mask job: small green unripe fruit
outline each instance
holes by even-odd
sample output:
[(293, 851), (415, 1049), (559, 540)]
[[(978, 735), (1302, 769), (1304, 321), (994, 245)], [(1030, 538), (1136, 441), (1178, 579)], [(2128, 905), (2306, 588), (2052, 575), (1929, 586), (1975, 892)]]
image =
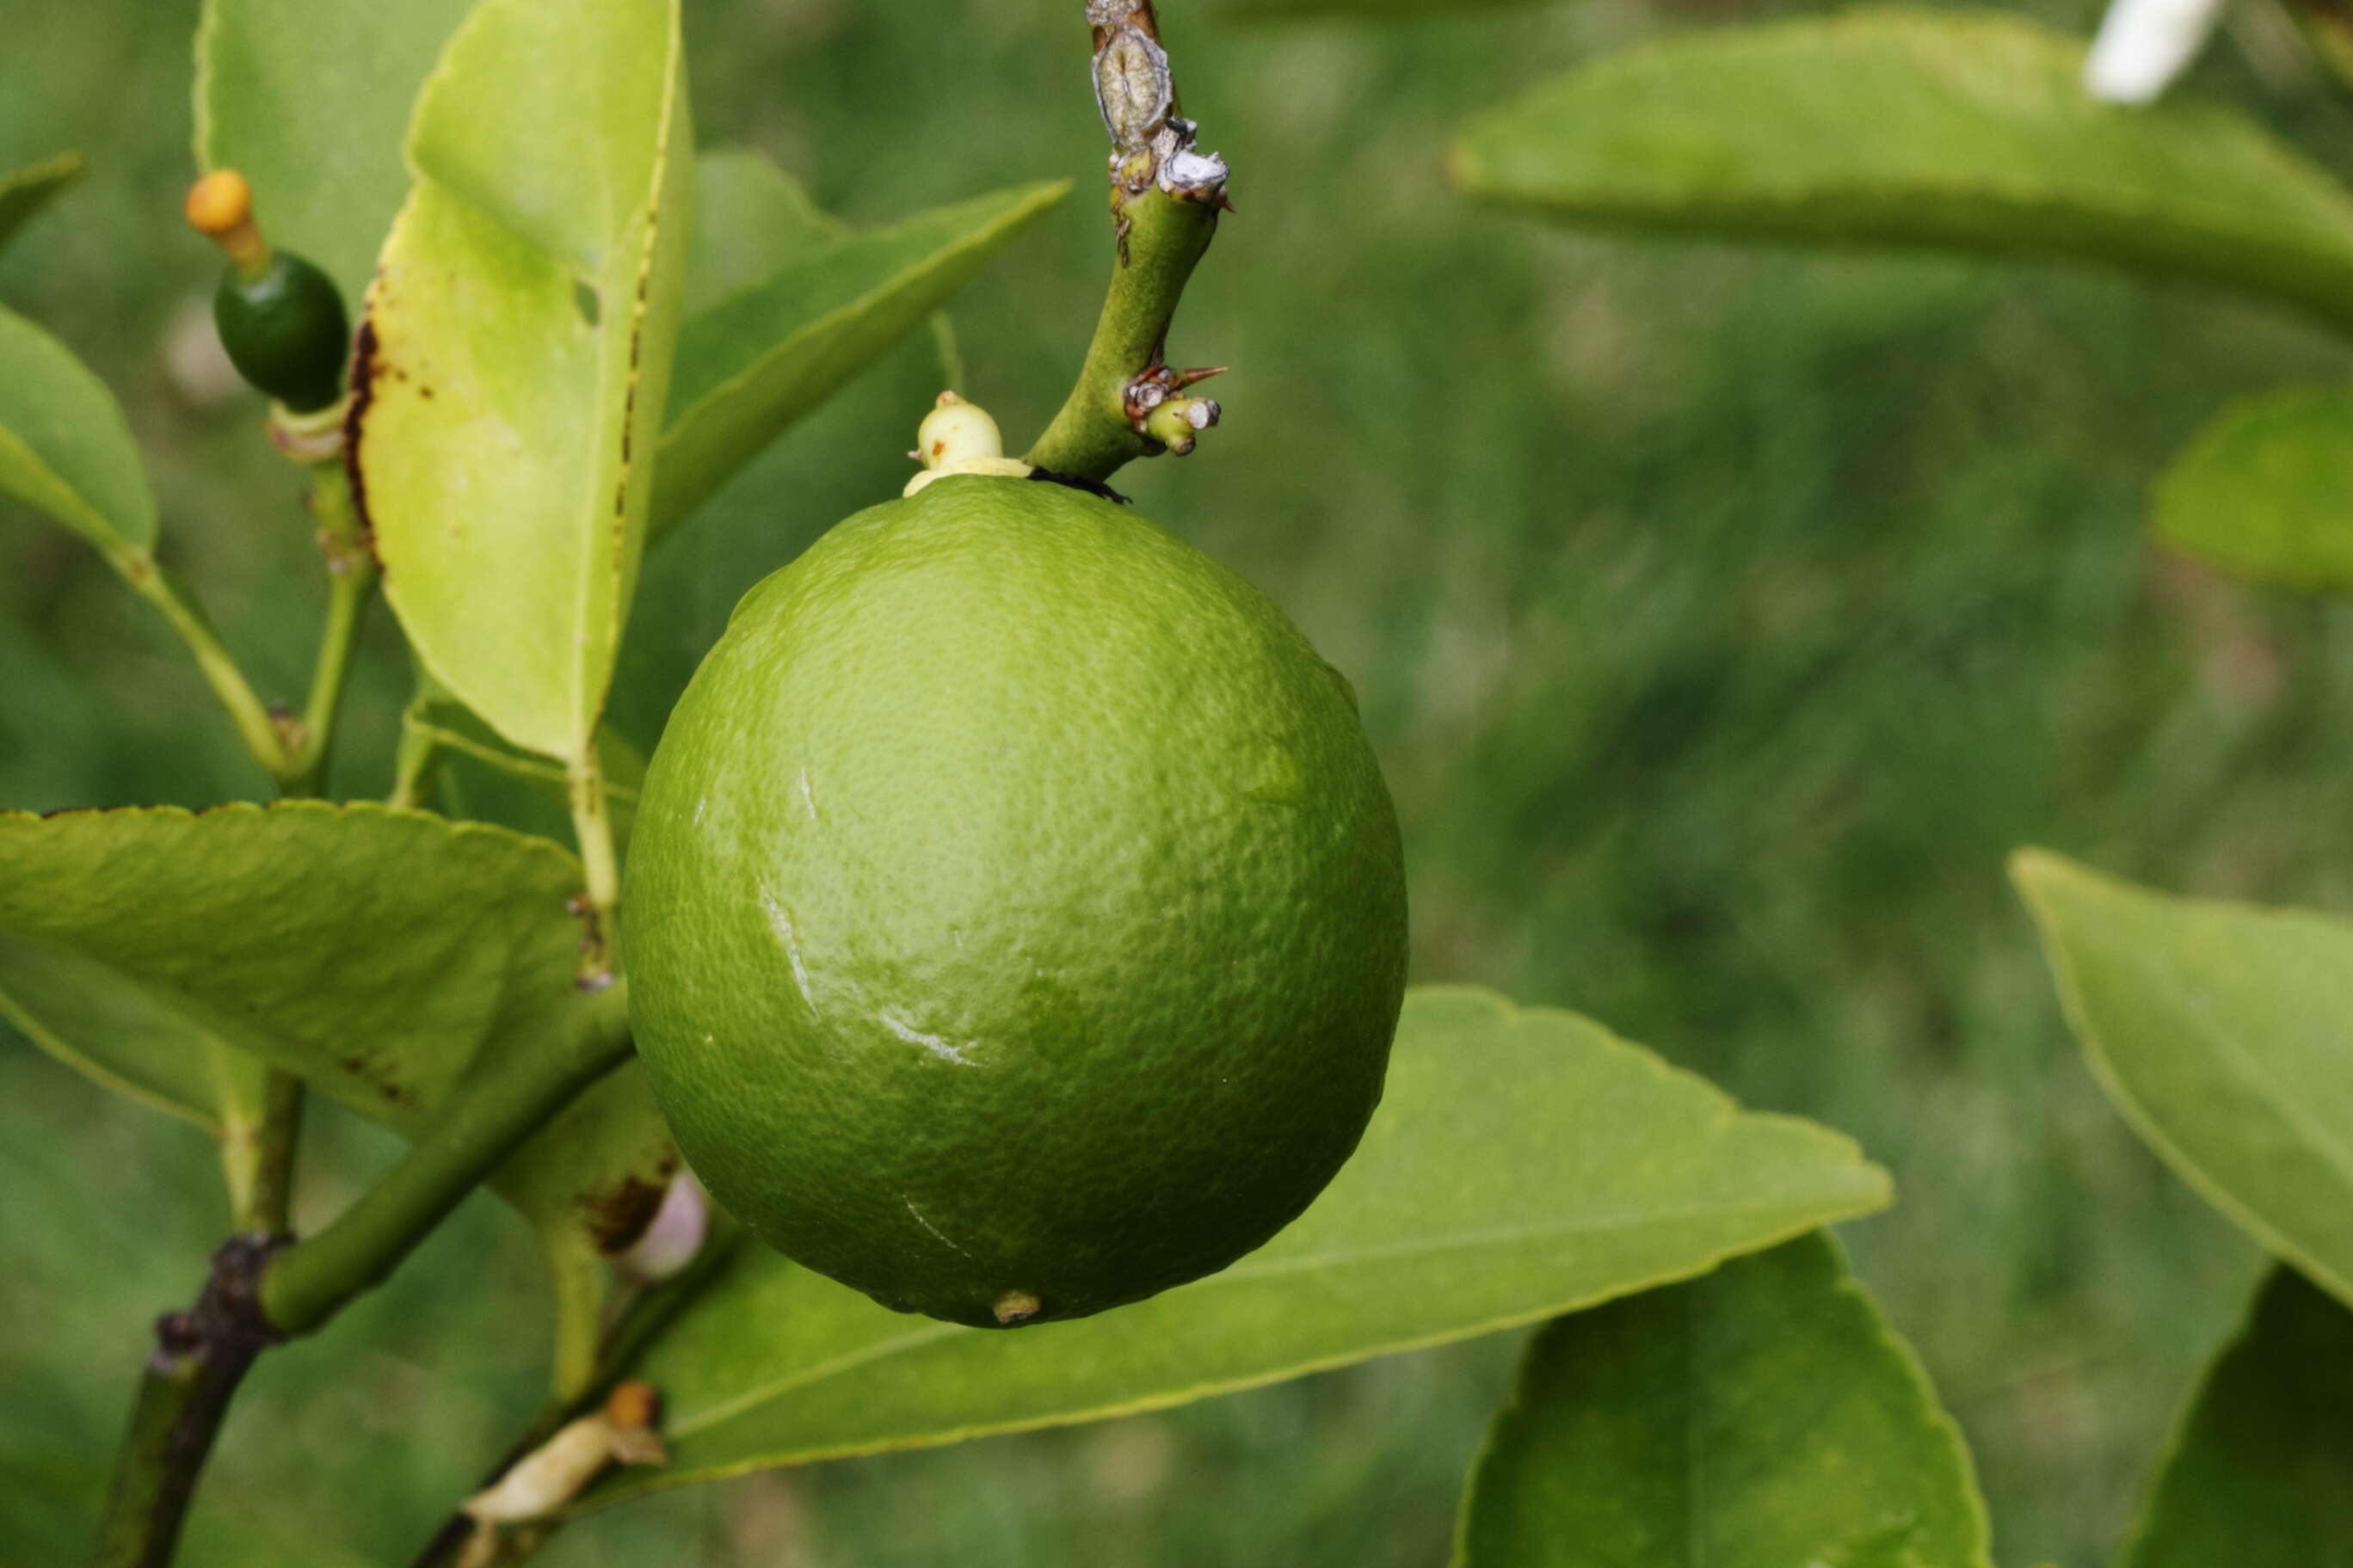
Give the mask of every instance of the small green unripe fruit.
[(1068, 1319), (1137, 1300), (1225, 1267), (1298, 1215), (1352, 1152), (1377, 1100), (1402, 992), (1407, 915), (1396, 817), (1346, 684), (1270, 601), (1205, 555), (1112, 502), (1053, 483), (958, 472), (849, 520), (744, 597), (670, 721), (642, 790), (623, 902), (632, 1022), (657, 1093), (689, 1161), (717, 1200), (790, 1257), (901, 1309), (978, 1326)]
[(333, 283), (314, 264), (282, 249), (269, 257), (267, 266), (249, 278), (234, 267), (226, 271), (214, 300), (215, 319), (225, 348), (242, 377), (296, 413), (314, 412), (341, 398), (351, 335), (343, 303)]

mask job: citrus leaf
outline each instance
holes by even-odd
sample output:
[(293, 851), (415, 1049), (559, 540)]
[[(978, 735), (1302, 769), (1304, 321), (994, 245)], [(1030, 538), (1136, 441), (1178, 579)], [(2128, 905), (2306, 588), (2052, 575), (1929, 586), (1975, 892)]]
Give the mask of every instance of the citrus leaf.
[(678, 525), (742, 466), (927, 318), (1016, 235), (1070, 192), (1068, 181), (1013, 188), (927, 212), (887, 227), (845, 235), (698, 312), (683, 327), (661, 451), (652, 526), (657, 536)]
[[(410, 1138), (423, 1134), (468, 1074), (493, 1058), (538, 1050), (575, 1008), (579, 925), (565, 905), (579, 884), (579, 867), (563, 847), (495, 827), (371, 805), (296, 802), (267, 807), (236, 805), (195, 814), (173, 808), (71, 812), (47, 817), (0, 812), (0, 1011), (66, 1061), (205, 1123), (219, 1120), (206, 1087), (218, 1048), (296, 1073), (322, 1093)], [(556, 1244), (607, 1250), (627, 1244), (657, 1205), (676, 1157), (635, 1064), (604, 1079), (506, 1162), (491, 1183)]]
[(401, 150), (413, 103), (447, 42), (474, 2), (465, 0), (206, 0), (195, 42), (195, 151), (202, 168), (237, 168), (253, 186), (258, 216), (273, 241), (315, 262), (334, 279), (349, 301), (361, 298), (389, 226), (410, 185)]
[(1514, 1006), (1487, 991), (1436, 987), (1409, 993), (1383, 1101), (1358, 1152), (1309, 1211), (1268, 1246), (1219, 1275), (1101, 1316), (1003, 1333), (897, 1315), (760, 1247), (750, 1245), (636, 1369), (664, 1391), (674, 1466), (613, 1477), (596, 1496), (609, 1498), (743, 1470), (1088, 1419), (1169, 1405), (1524, 1323), (1704, 1270), (1730, 1254), (1757, 1248), (1888, 1202), (1887, 1178), (1845, 1138), (1798, 1119), (1745, 1112), (1715, 1088), (1570, 1013)]
[(101, 1085), (195, 1122), (218, 1142), (259, 1124), (264, 1110), (265, 1063), (227, 1045), (101, 963), (0, 934), (0, 1014), (43, 1050)]
[(2178, 96), (2152, 108), (2101, 104), (2082, 89), (2083, 45), (2017, 17), (1883, 8), (1665, 40), (1599, 60), (1472, 122), (1454, 151), (1455, 174), (1472, 193), (1587, 226), (1760, 239), (2035, 253), (2106, 263), (2155, 277), (2192, 279), (2275, 298), (2342, 327), (2353, 327), (2353, 200), (2323, 170), (2233, 110)]
[(2335, 1568), (2348, 1562), (2353, 1531), (2353, 1313), (2287, 1267), (2276, 1267), (2262, 1287), (2242, 1332), (2212, 1363), (2171, 1443), (2141, 1515), (2121, 1555), (2121, 1568)]
[(1901, 1564), (1903, 1568), (1990, 1568), (1987, 1520), (1967, 1449), (1911, 1351), (1891, 1330), (1828, 1237), (1819, 1234), (1726, 1264), (1708, 1277), (1554, 1321), (1531, 1342), (1513, 1400), (1495, 1421), (1466, 1492), (1458, 1531), (1456, 1568), (1611, 1568), (1629, 1563), (1704, 1563), (1715, 1568), (1786, 1568), (1791, 1564)]
[(675, 0), (628, 0), (584, 11), (562, 0), (484, 0), (459, 32), (420, 100), (408, 151), (418, 181), (385, 247), (362, 327), (353, 454), (390, 599), (420, 657), (440, 680), (516, 745), (571, 761), (584, 760), (602, 710), (642, 551), (655, 422), (665, 404), (691, 221), (691, 161)]
[(2226, 409), (2173, 463), (2155, 489), (2154, 525), (2162, 539), (2250, 580), (2307, 592), (2353, 592), (2353, 386), (2291, 388), (2245, 399)]
[(5, 244), (14, 232), (58, 193), (81, 176), (85, 166), (80, 153), (69, 152), (49, 160), (0, 174), (0, 244)]
[(155, 540), (158, 516), (139, 451), (117, 401), (100, 380), (62, 343), (22, 317), (0, 307), (0, 490), (46, 514), (111, 557), (143, 556)]
[(786, 267), (849, 234), (849, 225), (818, 208), (805, 188), (764, 154), (750, 148), (723, 147), (706, 150), (697, 157), (694, 234), (685, 291), (685, 307), (690, 318), (732, 295), (766, 280)]
[(2193, 1187), (2263, 1246), (2353, 1303), (2353, 923), (2320, 914), (2167, 897), (2097, 873), (2043, 850), (2024, 850), (2013, 858), (2012, 875), (2037, 920), (2070, 1022), (2101, 1083), (2143, 1139)]

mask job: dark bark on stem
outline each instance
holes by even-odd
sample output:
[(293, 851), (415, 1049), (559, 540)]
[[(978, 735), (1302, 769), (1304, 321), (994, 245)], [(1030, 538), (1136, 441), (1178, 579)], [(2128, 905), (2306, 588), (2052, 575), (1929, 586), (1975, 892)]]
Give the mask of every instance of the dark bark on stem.
[(164, 1568), (171, 1562), (195, 1485), (237, 1388), (260, 1352), (280, 1340), (260, 1310), (259, 1283), (269, 1258), (283, 1239), (259, 1234), (234, 1237), (215, 1254), (206, 1287), (192, 1309), (159, 1319), (110, 1491), (93, 1561), (97, 1568)]
[[(234, 1237), (215, 1255), (207, 1285), (194, 1308), (159, 1319), (106, 1507), (94, 1563), (97, 1568), (168, 1568), (200, 1472), (238, 1384), (262, 1350), (318, 1327), (349, 1300), (378, 1282), (496, 1165), (588, 1086), (630, 1055), (624, 987), (617, 986), (585, 1004), (570, 1032), (539, 1050), (514, 1055), (464, 1088), (438, 1125), (356, 1203), (316, 1237), (298, 1244), (282, 1236), (252, 1233)], [(291, 1111), (282, 1121), (291, 1148)]]

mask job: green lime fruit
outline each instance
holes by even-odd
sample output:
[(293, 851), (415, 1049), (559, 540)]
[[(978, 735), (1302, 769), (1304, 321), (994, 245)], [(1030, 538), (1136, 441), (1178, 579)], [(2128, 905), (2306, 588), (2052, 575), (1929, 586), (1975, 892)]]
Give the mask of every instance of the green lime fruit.
[(341, 396), (352, 339), (344, 307), (335, 286), (316, 266), (297, 256), (280, 249), (252, 277), (232, 268), (226, 271), (214, 300), (215, 319), (224, 347), (245, 381), (299, 413), (315, 412), (334, 404)]
[(1406, 910), (1397, 820), (1346, 682), (1269, 600), (1199, 552), (1113, 502), (1058, 484), (962, 471), (852, 517), (746, 595), (679, 704), (649, 768), (637, 814), (623, 905), (632, 1020), (656, 1092), (688, 1159), (717, 1200), (788, 1256), (896, 1308), (982, 1327), (1072, 1318), (1134, 1300), (1226, 1267), (1296, 1217), (1350, 1154), (1377, 1101), (1404, 984)]

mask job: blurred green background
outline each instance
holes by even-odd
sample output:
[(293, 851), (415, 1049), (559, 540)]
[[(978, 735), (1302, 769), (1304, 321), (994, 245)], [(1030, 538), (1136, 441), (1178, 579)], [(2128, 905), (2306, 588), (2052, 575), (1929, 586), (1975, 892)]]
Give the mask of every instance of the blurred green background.
[[(2105, 1105), (2065, 1035), (2002, 857), (2034, 841), (2168, 888), (2353, 907), (2353, 615), (2232, 585), (2145, 543), (2143, 494), (2166, 455), (2235, 394), (2340, 373), (2336, 342), (2258, 309), (2058, 270), (1596, 242), (1470, 207), (1448, 192), (1441, 152), (1463, 114), (1552, 70), (1662, 30), (1755, 20), (1753, 5), (1597, 0), (1398, 23), (1273, 25), (1165, 0), (1186, 106), (1235, 166), (1238, 205), (1187, 301), (1174, 353), (1239, 368), (1219, 387), (1229, 418), (1196, 458), (1129, 471), (1140, 505), (1270, 590), (1355, 680), (1401, 805), (1412, 875), (1417, 979), (1473, 981), (1588, 1012), (1760, 1105), (1841, 1126), (1895, 1172), (1902, 1202), (1845, 1237), (1973, 1439), (2005, 1563), (2103, 1562), (2175, 1405), (2256, 1274), (2251, 1247), (2155, 1164)], [(700, 1488), (594, 1518), (547, 1554), (560, 1565), (1440, 1564), (1463, 1468), (1511, 1372), (1513, 1335), (1146, 1417)], [(216, 264), (179, 226), (195, 0), (11, 4), (0, 64), (0, 169), (79, 146), (93, 173), (0, 257), (0, 299), (55, 329), (121, 393), (150, 457), (171, 552), (268, 693), (296, 691), (323, 597), (294, 472), (260, 440), (258, 401), (205, 402), (172, 374)], [(534, 1405), (546, 1342), (541, 1281), (520, 1226), (479, 1200), (379, 1292), (317, 1338), (267, 1359), (228, 1428), (189, 1541), (193, 1563), (404, 1562)], [(225, 1217), (201, 1137), (93, 1089), (0, 1030), (0, 1556), (46, 1563), (81, 1551), (151, 1315), (188, 1297)], [(700, 135), (762, 147), (847, 216), (879, 221), (988, 186), (1102, 167), (1076, 0), (690, 0)], [(177, 648), (80, 545), (0, 502), (0, 806), (212, 802), (264, 791)], [(647, 571), (616, 719), (644, 742), (738, 593), (853, 508), (893, 492), (936, 370), (913, 344), (758, 463)], [(1059, 403), (1095, 313), (1108, 244), (1091, 182), (958, 302), (966, 385), (1020, 440)], [(2350, 170), (2353, 131), (2254, 16), (2200, 68), (2200, 89), (2235, 96)], [(381, 612), (351, 702), (337, 793), (381, 795), (405, 673)], [(307, 1216), (332, 1212), (391, 1152), (383, 1136), (322, 1110), (306, 1152)]]

